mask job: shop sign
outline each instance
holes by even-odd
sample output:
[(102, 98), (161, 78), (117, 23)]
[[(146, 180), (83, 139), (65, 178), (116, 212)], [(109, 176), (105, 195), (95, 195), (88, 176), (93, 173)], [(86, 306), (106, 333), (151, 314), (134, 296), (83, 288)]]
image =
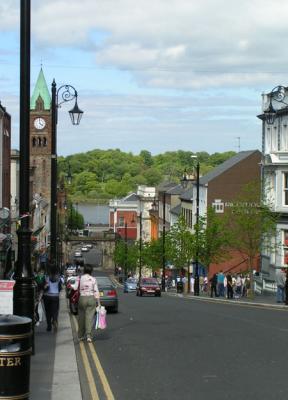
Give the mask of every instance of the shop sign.
[(13, 314), (13, 286), (14, 288), (15, 281), (9, 280), (0, 280), (0, 314), (4, 314), (5, 315), (9, 314)]

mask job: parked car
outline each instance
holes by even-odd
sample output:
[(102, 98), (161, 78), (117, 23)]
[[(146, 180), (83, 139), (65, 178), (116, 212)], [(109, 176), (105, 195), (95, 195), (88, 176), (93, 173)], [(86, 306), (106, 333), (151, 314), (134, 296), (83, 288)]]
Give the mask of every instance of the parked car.
[(105, 306), (105, 308), (109, 311), (116, 313), (118, 312), (118, 298), (117, 294), (116, 287), (111, 280), (111, 279), (105, 276), (96, 276), (97, 281), (100, 294), (100, 299), (101, 305)]
[(133, 292), (131, 291), (136, 291), (137, 289), (137, 279), (135, 278), (129, 278), (125, 281), (124, 286), (124, 293)]
[(161, 291), (160, 286), (156, 278), (141, 278), (137, 285), (136, 295), (138, 296), (142, 296), (146, 294), (148, 295), (161, 296)]

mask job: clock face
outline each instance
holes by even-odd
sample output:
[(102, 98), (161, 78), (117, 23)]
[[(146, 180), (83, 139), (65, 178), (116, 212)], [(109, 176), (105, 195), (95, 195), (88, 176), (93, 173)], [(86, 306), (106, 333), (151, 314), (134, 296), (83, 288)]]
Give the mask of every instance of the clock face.
[(1, 208), (0, 211), (0, 219), (3, 219), (4, 220), (8, 218), (10, 214), (10, 212), (8, 208), (4, 207), (5, 208)]
[(39, 130), (44, 128), (46, 125), (46, 123), (44, 119), (40, 117), (39, 117), (34, 120), (34, 124), (35, 128)]

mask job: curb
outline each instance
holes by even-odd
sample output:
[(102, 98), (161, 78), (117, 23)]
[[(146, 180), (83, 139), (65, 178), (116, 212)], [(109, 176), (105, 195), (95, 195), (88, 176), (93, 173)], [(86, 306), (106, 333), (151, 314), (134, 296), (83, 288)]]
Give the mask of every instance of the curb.
[(262, 308), (268, 308), (280, 311), (288, 311), (288, 306), (284, 305), (273, 304), (256, 302), (242, 301), (223, 299), (209, 298), (198, 296), (200, 297), (190, 295), (186, 295), (174, 293), (168, 293), (167, 295), (172, 297), (176, 297), (184, 299), (188, 299), (197, 301), (210, 302), (225, 304), (232, 305), (242, 306), (246, 306)]

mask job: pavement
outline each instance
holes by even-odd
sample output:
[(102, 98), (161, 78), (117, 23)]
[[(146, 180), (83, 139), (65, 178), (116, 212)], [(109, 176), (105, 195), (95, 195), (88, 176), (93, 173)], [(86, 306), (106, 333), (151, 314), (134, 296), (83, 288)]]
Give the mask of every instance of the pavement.
[(31, 358), (30, 391), (30, 400), (62, 400), (66, 399), (73, 400), (81, 400), (82, 398), (80, 383), (73, 339), (72, 335), (71, 324), (64, 292), (61, 292), (60, 307), (57, 333), (50, 332), (46, 332), (46, 323), (44, 320), (35, 330), (35, 354)]

